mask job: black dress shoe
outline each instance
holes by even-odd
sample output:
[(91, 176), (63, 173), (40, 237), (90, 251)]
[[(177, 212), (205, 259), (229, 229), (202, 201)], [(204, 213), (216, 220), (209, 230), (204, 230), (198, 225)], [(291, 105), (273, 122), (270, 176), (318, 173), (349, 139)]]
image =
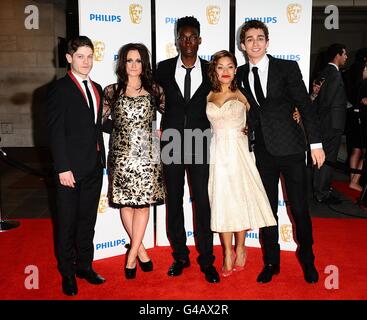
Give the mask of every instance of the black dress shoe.
[(305, 277), (306, 282), (311, 283), (317, 283), (319, 278), (319, 276), (314, 264), (312, 263), (307, 263), (302, 265), (303, 270), (304, 274), (304, 279)]
[(98, 285), (104, 283), (106, 280), (92, 269), (88, 269), (86, 270), (77, 270), (76, 272), (76, 276), (79, 278), (84, 279), (91, 284)]
[(267, 283), (271, 281), (273, 276), (279, 274), (280, 270), (280, 268), (279, 264), (273, 264), (275, 265), (269, 264), (268, 264), (264, 266), (263, 269), (257, 278), (257, 282), (262, 283)]
[(77, 284), (76, 279), (74, 275), (70, 276), (63, 276), (62, 279), (62, 290), (65, 295), (71, 296), (75, 296), (78, 292)]
[(170, 276), (178, 276), (182, 274), (184, 268), (186, 268), (190, 266), (190, 261), (188, 260), (183, 261), (181, 260), (175, 260), (171, 266), (170, 267), (167, 273), (169, 277)]
[(208, 265), (208, 266), (201, 268), (201, 270), (205, 275), (205, 279), (210, 283), (218, 283), (220, 282), (220, 278), (218, 273), (214, 266), (212, 265)]
[(331, 195), (326, 196), (322, 198), (315, 197), (315, 199), (318, 203), (328, 205), (337, 205), (342, 203), (342, 200), (339, 198), (335, 196), (330, 194)]
[(128, 279), (135, 279), (136, 277), (136, 273), (137, 269), (136, 266), (133, 268), (129, 268), (125, 267), (125, 278)]
[(141, 261), (139, 257), (138, 256), (138, 261), (141, 269), (142, 269), (143, 272), (151, 272), (153, 269), (153, 264), (151, 260), (144, 262)]

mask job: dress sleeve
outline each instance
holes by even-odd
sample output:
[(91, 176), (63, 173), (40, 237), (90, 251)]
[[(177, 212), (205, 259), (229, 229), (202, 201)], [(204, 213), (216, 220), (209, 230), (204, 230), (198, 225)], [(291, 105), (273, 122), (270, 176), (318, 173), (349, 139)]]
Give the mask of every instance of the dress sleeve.
[(107, 85), (109, 86), (105, 87), (103, 97), (104, 95), (103, 105), (102, 122), (104, 123), (109, 117), (111, 113), (112, 103), (112, 99), (114, 92), (113, 88), (115, 87), (112, 85)]

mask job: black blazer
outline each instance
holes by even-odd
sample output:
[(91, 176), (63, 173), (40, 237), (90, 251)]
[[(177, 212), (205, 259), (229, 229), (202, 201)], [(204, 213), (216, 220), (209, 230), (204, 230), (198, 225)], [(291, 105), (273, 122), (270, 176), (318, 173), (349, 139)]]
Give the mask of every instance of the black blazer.
[(210, 124), (206, 114), (207, 95), (209, 94), (211, 86), (208, 77), (208, 62), (200, 58), (203, 81), (188, 103), (186, 103), (178, 85), (175, 79), (175, 73), (178, 56), (173, 58), (165, 60), (159, 63), (156, 73), (156, 79), (159, 85), (163, 88), (165, 96), (165, 110), (162, 117), (161, 128), (163, 129), (173, 128), (183, 132), (183, 129), (193, 129), (198, 128), (204, 130), (210, 128)]
[(319, 117), (322, 124), (322, 132), (326, 132), (331, 129), (335, 129), (344, 130), (346, 118), (346, 114), (347, 100), (345, 86), (341, 75), (335, 66), (329, 64), (320, 72), (320, 76), (326, 78), (315, 101)]
[[(49, 89), (48, 96), (48, 114), (47, 121), (51, 151), (53, 156), (55, 171), (59, 173), (71, 170), (76, 177), (87, 175), (95, 170), (96, 165), (99, 161), (105, 168), (105, 152), (101, 127), (102, 108), (102, 87), (93, 81), (93, 87), (97, 102), (98, 108), (98, 113), (96, 125), (92, 118), (86, 98), (73, 75), (70, 72), (62, 78), (53, 83)], [(97, 146), (101, 152), (97, 153)]]
[(274, 58), (268, 54), (269, 60), (269, 64), (267, 86), (267, 95), (264, 105), (260, 107), (257, 103), (251, 91), (248, 79), (249, 69), (248, 63), (239, 67), (237, 71), (238, 85), (244, 89), (244, 93), (251, 105), (248, 117), (249, 130), (254, 130), (260, 123), (266, 148), (273, 156), (284, 156), (304, 152), (307, 146), (304, 133), (300, 125), (295, 122), (292, 115), (296, 106), (299, 109), (306, 132), (309, 143), (320, 143), (319, 123), (317, 118), (316, 109), (312, 104), (303, 81), (301, 72), (297, 63), (293, 61), (283, 60)]

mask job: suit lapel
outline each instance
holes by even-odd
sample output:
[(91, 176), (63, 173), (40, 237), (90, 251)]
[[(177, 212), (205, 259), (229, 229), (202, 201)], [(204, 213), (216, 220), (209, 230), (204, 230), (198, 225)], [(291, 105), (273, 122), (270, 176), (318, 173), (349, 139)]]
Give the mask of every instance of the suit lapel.
[(88, 108), (87, 96), (86, 98), (86, 96), (84, 92), (84, 91), (75, 77), (69, 69), (68, 74), (68, 75), (70, 78), (74, 83), (77, 87), (79, 92), (81, 93), (84, 98), (84, 99), (86, 103)]
[(178, 95), (182, 97), (183, 100), (184, 98), (176, 80), (175, 76), (177, 63), (178, 59), (178, 55), (176, 58), (172, 60), (172, 64), (170, 65), (169, 66), (168, 74), (173, 84), (174, 90), (176, 90)]
[(276, 70), (276, 66), (274, 65), (274, 61), (272, 57), (268, 55), (269, 59), (268, 73), (267, 86), (267, 92), (265, 102), (264, 104), (265, 106), (267, 99), (268, 101), (268, 97), (271, 97), (274, 89), (274, 87), (273, 85), (277, 83), (277, 79), (276, 74), (277, 74)]
[(98, 114), (100, 107), (100, 95), (97, 88), (92, 80), (90, 78), (92, 86), (96, 99), (97, 109), (97, 114)]
[[(88, 101), (83, 89), (82, 88), (80, 84), (70, 70), (69, 69), (68, 74), (69, 77), (76, 86), (76, 88), (75, 88), (75, 86), (71, 86), (77, 90), (75, 91), (78, 92), (79, 92), (84, 99), (86, 108), (90, 109), (87, 101)], [(97, 88), (96, 87), (92, 80), (91, 81), (93, 90), (95, 94), (97, 106), (97, 120), (98, 122), (98, 118), (100, 103), (100, 95)]]
[(200, 58), (199, 58), (200, 60), (202, 76), (202, 81), (200, 85), (191, 97), (191, 99), (190, 100), (195, 98), (196, 96), (200, 94), (200, 93), (207, 84), (208, 70), (208, 68), (205, 61)]

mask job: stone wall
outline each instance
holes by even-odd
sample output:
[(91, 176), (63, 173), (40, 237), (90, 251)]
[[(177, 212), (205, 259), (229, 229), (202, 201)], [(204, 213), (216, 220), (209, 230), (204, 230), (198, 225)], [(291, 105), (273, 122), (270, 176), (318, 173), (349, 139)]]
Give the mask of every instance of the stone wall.
[[(66, 33), (65, 16), (65, 4), (61, 1), (35, 1), (13, 0), (1, 0), (0, 7), (0, 19), (1, 23), (0, 34), (0, 128), (1, 146), (9, 147), (42, 146), (47, 145), (47, 135), (45, 129), (45, 110), (44, 105), (45, 89), (48, 83), (54, 79), (57, 75), (65, 71), (57, 68), (57, 45), (58, 37), (65, 38)], [(39, 28), (28, 30), (25, 25), (25, 19), (34, 12), (25, 13), (25, 7), (32, 4), (38, 8), (39, 15)]]

